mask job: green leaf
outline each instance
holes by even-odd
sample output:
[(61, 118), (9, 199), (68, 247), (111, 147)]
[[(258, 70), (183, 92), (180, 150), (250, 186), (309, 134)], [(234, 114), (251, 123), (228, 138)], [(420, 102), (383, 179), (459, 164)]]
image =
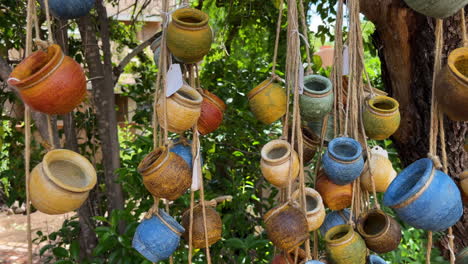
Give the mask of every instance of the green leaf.
[(61, 247), (56, 247), (52, 249), (53, 254), (57, 257), (59, 257), (64, 258), (69, 256), (69, 254), (67, 250), (65, 248)]

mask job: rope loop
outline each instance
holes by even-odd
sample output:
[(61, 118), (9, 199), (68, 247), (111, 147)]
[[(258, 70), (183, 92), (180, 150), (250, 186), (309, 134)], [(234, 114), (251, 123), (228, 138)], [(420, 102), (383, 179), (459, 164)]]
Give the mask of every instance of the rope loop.
[(442, 168), (443, 168), (442, 164), (440, 160), (439, 156), (431, 154), (432, 153), (428, 153), (427, 157), (432, 160), (434, 168), (436, 169), (440, 169), (439, 170)]

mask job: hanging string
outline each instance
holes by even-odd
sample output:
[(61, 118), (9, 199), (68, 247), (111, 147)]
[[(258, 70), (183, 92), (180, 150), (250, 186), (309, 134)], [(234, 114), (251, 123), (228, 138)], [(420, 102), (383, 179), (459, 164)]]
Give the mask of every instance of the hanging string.
[(302, 28), (302, 34), (304, 37), (306, 41), (306, 53), (307, 65), (307, 69), (306, 74), (309, 75), (313, 74), (311, 59), (310, 48), (308, 43), (309, 43), (308, 39), (309, 33), (308, 35), (308, 30), (306, 22), (306, 17), (304, 9), (304, 1), (302, 0), (300, 0), (299, 5), (299, 12), (301, 20)]
[(53, 36), (51, 26), (51, 22), (49, 6), (49, 0), (44, 0), (46, 17), (48, 33), (48, 40), (49, 44), (50, 44), (54, 43), (53, 38)]
[(276, 74), (277, 54), (278, 54), (279, 40), (281, 28), (283, 12), (284, 8), (284, 0), (281, 0), (280, 3), (279, 9), (279, 13), (277, 25), (276, 33), (274, 50), (272, 66), (272, 76), (273, 78)]
[(339, 0), (335, 27), (334, 61), (331, 76), (332, 81), (333, 85), (334, 99), (334, 106), (333, 110), (334, 122), (333, 126), (334, 130), (334, 134), (335, 138), (338, 134), (342, 135), (344, 133), (342, 121), (343, 121), (344, 106), (343, 103), (343, 83), (342, 79), (343, 73), (343, 35), (342, 31), (343, 23), (343, 12), (344, 0)]
[(460, 12), (461, 22), (462, 41), (463, 48), (468, 46), (468, 39), (466, 25), (465, 12), (464, 8), (461, 8)]

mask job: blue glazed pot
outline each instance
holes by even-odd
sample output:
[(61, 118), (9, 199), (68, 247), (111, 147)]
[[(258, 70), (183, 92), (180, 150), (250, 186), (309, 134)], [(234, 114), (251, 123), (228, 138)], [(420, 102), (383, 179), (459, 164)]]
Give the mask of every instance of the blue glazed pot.
[(345, 185), (352, 182), (361, 175), (364, 165), (364, 161), (362, 155), (362, 148), (359, 142), (351, 138), (343, 137), (332, 139), (329, 144), (326, 152), (323, 156), (323, 168), (331, 181), (338, 185)]
[[(60, 19), (72, 19), (82, 17), (87, 15), (94, 6), (95, 0), (49, 0), (48, 4), (51, 14), (56, 17)], [(44, 0), (40, 0), (42, 6), (45, 7)]]
[(348, 208), (343, 210), (337, 211), (332, 211), (326, 215), (325, 219), (321, 227), (320, 228), (320, 232), (323, 237), (324, 237), (327, 231), (331, 228), (335, 226), (346, 224), (348, 221), (350, 216), (350, 212)]
[(423, 158), (413, 163), (401, 172), (390, 185), (384, 195), (384, 205), (393, 208), (399, 218), (413, 227), (431, 231), (442, 231), (452, 226), (459, 220), (463, 213), (463, 209), (460, 192), (453, 180), (446, 174), (434, 168), (431, 160), (427, 158)]
[(170, 148), (170, 151), (178, 155), (184, 159), (188, 164), (191, 170), (192, 168), (192, 157), (191, 141), (187, 139), (187, 143), (183, 143), (178, 139), (174, 141), (174, 145)]
[(387, 262), (378, 256), (376, 255), (370, 255), (368, 258), (368, 264), (387, 264)]
[(178, 247), (180, 241), (180, 237), (185, 230), (180, 224), (163, 210), (160, 209), (158, 214), (149, 219), (144, 219), (137, 228), (133, 240), (132, 246), (141, 254), (151, 262), (157, 262), (169, 258)]

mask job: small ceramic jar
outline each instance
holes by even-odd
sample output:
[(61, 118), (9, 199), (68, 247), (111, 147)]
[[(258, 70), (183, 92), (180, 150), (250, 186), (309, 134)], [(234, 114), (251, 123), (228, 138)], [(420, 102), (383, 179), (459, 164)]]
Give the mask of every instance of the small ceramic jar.
[(344, 137), (340, 137), (332, 140), (329, 144), (327, 150), (322, 159), (324, 171), (328, 176), (331, 181), (338, 185), (345, 185), (353, 182), (356, 178), (360, 176), (363, 170), (364, 164), (362, 153), (362, 148), (359, 142), (351, 138)]
[[(308, 225), (308, 230), (313, 231), (317, 230), (322, 224), (325, 218), (325, 209), (320, 194), (315, 190), (311, 188), (305, 188), (306, 208), (306, 214)], [(292, 195), (292, 199), (299, 203), (301, 199), (300, 194), (301, 196), (301, 192), (298, 188)]]
[[(260, 167), (263, 175), (268, 182), (279, 188), (283, 188), (289, 185), (290, 181), (292, 181), (299, 175), (299, 159), (297, 154), (286, 140), (273, 140), (266, 144), (262, 149)], [(290, 167), (292, 166), (291, 174), (290, 173)]]

